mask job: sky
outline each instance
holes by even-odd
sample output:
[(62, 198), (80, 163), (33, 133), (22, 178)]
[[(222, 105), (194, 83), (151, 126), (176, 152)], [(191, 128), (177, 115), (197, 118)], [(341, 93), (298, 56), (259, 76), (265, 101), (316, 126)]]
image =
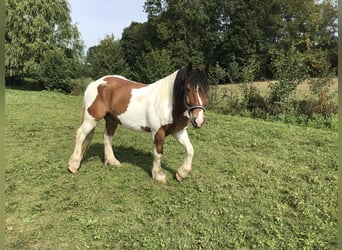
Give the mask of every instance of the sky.
[(93, 46), (98, 45), (100, 40), (104, 38), (106, 34), (109, 35), (113, 34), (116, 40), (121, 38), (123, 30), (130, 25), (133, 21), (142, 23), (147, 21), (147, 13), (145, 13), (143, 7), (145, 0), (125, 0), (121, 1), (115, 0), (69, 0), (71, 12), (72, 23), (76, 24), (87, 49)]

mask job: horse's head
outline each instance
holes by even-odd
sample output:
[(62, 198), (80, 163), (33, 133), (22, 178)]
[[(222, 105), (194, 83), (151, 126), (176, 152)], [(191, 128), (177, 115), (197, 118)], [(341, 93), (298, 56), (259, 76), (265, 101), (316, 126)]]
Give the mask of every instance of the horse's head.
[(205, 107), (204, 107), (207, 103), (207, 94), (209, 87), (208, 78), (207, 80), (209, 66), (207, 65), (203, 71), (197, 68), (193, 68), (191, 63), (184, 69), (183, 69), (181, 74), (182, 82), (180, 87), (178, 87), (178, 92), (183, 96), (185, 108), (189, 114), (192, 125), (196, 128), (201, 128), (204, 123), (205, 119), (204, 111), (205, 113)]

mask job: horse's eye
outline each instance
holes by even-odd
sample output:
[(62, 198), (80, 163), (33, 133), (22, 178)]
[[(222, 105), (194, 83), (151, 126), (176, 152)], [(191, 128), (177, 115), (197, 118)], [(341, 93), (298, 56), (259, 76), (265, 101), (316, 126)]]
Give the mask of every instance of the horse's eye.
[(188, 87), (186, 87), (186, 91), (189, 92), (190, 92), (190, 88)]

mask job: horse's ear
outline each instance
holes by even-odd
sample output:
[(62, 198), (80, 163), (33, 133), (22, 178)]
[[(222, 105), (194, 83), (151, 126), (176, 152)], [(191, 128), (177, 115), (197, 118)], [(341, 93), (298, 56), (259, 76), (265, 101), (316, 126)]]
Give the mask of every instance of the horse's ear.
[(187, 75), (189, 76), (193, 70), (193, 66), (192, 62), (189, 62), (188, 66), (187, 67)]

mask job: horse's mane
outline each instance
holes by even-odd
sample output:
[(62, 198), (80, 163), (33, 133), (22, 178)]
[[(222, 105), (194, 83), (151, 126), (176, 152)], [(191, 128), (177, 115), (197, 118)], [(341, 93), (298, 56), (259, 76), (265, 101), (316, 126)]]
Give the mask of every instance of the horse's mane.
[(205, 72), (204, 72), (197, 68), (192, 69), (190, 73), (187, 69), (192, 66), (186, 67), (179, 70), (175, 79), (173, 91), (174, 101), (179, 97), (184, 98), (185, 92), (185, 81), (189, 82), (191, 84), (196, 84), (195, 88), (196, 87), (198, 86), (200, 91), (206, 93), (209, 89), (209, 83), (206, 75)]

